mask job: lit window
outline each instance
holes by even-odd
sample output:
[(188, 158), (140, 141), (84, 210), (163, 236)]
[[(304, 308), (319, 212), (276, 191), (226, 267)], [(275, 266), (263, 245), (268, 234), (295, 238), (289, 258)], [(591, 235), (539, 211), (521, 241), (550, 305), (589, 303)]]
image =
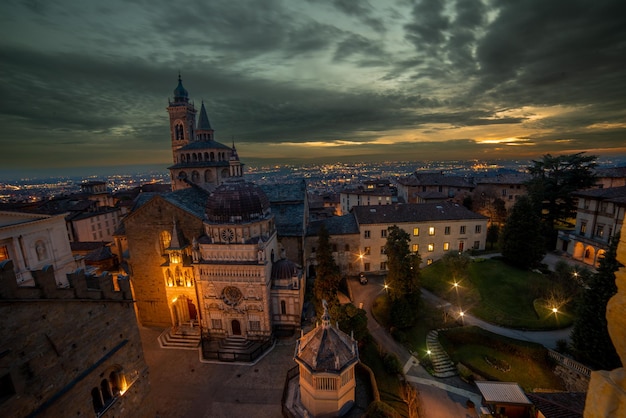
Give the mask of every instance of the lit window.
[(8, 249), (7, 246), (0, 246), (0, 261), (6, 260), (9, 259)]
[(413, 236), (419, 236), (419, 228), (414, 228), (413, 231)]
[(449, 249), (449, 242), (444, 242), (443, 246), (443, 250), (446, 251), (450, 250)]
[(435, 235), (435, 227), (429, 227), (429, 235), (431, 236)]
[(419, 250), (419, 244), (413, 244), (412, 247), (412, 252), (417, 253)]
[(427, 258), (427, 265), (431, 265), (433, 262), (433, 260), (429, 258), (428, 260)]
[(428, 252), (433, 252), (434, 250), (434, 244), (432, 243), (430, 244), (428, 244)]

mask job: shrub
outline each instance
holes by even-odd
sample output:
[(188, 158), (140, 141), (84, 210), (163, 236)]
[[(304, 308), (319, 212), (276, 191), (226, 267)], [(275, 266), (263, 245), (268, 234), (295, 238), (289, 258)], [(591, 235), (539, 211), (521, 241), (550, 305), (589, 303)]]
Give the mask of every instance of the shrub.
[(388, 373), (393, 375), (398, 374), (402, 374), (403, 370), (399, 360), (395, 353), (386, 353), (383, 357), (383, 362), (385, 369)]
[(400, 416), (392, 407), (384, 402), (380, 401), (373, 401), (368, 407), (364, 417), (371, 418), (399, 418)]

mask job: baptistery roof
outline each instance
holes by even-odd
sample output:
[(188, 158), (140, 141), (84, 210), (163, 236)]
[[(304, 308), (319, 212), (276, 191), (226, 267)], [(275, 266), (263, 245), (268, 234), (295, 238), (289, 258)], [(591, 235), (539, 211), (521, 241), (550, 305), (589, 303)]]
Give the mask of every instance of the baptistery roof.
[(208, 221), (212, 223), (241, 223), (261, 220), (270, 214), (270, 205), (269, 200), (261, 188), (253, 183), (247, 182), (241, 179), (229, 180), (217, 187), (210, 195), (206, 204), (206, 213)]

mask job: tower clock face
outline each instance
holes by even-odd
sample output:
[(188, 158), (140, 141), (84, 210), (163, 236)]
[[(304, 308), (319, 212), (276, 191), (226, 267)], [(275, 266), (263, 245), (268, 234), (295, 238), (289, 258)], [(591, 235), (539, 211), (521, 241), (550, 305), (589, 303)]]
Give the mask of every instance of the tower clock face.
[(233, 230), (229, 228), (230, 229), (226, 229), (222, 230), (221, 235), (222, 240), (225, 242), (232, 242), (234, 239), (235, 235)]

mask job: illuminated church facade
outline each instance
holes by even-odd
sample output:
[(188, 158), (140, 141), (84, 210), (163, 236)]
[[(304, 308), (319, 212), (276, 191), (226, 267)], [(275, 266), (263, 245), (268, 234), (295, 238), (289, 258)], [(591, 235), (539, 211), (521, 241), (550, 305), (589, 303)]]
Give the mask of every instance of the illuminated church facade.
[(162, 194), (141, 193), (136, 200), (134, 210), (123, 220), (123, 227), (117, 237), (127, 245), (127, 259), (139, 322), (144, 326), (200, 328), (203, 336), (214, 338), (237, 337), (253, 340), (267, 340), (276, 328), (295, 330), (299, 328), (305, 287), (300, 266), (286, 257), (270, 200), (261, 187), (243, 179), (243, 167), (234, 146), (230, 147), (216, 141), (203, 103), (196, 123), (196, 111), (180, 78), (168, 107), (173, 158), (173, 165), (169, 167), (173, 191)]

